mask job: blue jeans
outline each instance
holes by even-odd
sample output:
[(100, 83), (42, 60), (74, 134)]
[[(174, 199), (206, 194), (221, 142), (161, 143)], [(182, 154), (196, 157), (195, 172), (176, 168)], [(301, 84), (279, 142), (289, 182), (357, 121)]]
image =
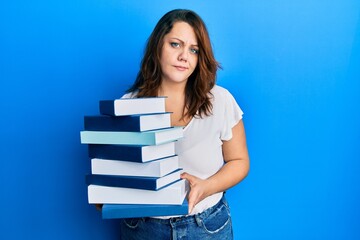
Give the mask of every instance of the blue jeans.
[(121, 240), (191, 240), (195, 239), (208, 240), (212, 239), (215, 240), (232, 240), (233, 238), (232, 224), (230, 215), (229, 206), (224, 196), (215, 206), (211, 207), (203, 212), (195, 215), (189, 216), (176, 217), (168, 219), (146, 218), (135, 218), (123, 219), (121, 222)]

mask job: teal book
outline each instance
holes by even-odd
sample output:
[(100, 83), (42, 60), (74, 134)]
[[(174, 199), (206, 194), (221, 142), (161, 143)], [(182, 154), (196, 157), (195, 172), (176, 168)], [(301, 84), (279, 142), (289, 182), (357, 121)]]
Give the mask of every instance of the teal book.
[(124, 98), (113, 100), (103, 100), (99, 102), (100, 113), (104, 115), (121, 116), (132, 115), (137, 114), (160, 113), (165, 113), (165, 103), (166, 97), (149, 97), (145, 98)]
[(138, 145), (157, 145), (170, 142), (175, 141), (183, 137), (183, 127), (170, 127), (172, 128), (142, 132), (132, 132), (110, 131), (80, 131), (81, 144), (115, 144)]
[(131, 218), (148, 217), (165, 216), (169, 216), (188, 215), (188, 203), (186, 199), (181, 205), (173, 205), (151, 204), (104, 204), (102, 208), (102, 219), (112, 219)]

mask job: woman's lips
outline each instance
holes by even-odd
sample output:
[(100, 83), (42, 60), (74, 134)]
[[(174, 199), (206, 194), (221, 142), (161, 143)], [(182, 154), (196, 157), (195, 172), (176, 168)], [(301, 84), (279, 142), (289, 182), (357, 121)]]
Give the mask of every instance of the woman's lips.
[(188, 69), (187, 67), (181, 66), (174, 66), (177, 70), (182, 71), (184, 71)]

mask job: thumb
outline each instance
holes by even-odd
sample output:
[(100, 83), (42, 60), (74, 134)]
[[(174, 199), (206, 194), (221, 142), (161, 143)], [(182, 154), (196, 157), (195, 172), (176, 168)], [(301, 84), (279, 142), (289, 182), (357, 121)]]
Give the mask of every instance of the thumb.
[(196, 177), (192, 175), (185, 172), (183, 173), (182, 173), (180, 177), (183, 179), (184, 179), (188, 180), (190, 184), (196, 180)]

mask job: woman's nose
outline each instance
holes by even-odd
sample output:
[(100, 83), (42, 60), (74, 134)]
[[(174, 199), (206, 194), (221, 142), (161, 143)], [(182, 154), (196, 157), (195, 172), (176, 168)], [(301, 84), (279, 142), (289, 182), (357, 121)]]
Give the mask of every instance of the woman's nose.
[(183, 50), (179, 55), (178, 59), (179, 61), (183, 61), (187, 62), (188, 58), (188, 52), (185, 50)]

